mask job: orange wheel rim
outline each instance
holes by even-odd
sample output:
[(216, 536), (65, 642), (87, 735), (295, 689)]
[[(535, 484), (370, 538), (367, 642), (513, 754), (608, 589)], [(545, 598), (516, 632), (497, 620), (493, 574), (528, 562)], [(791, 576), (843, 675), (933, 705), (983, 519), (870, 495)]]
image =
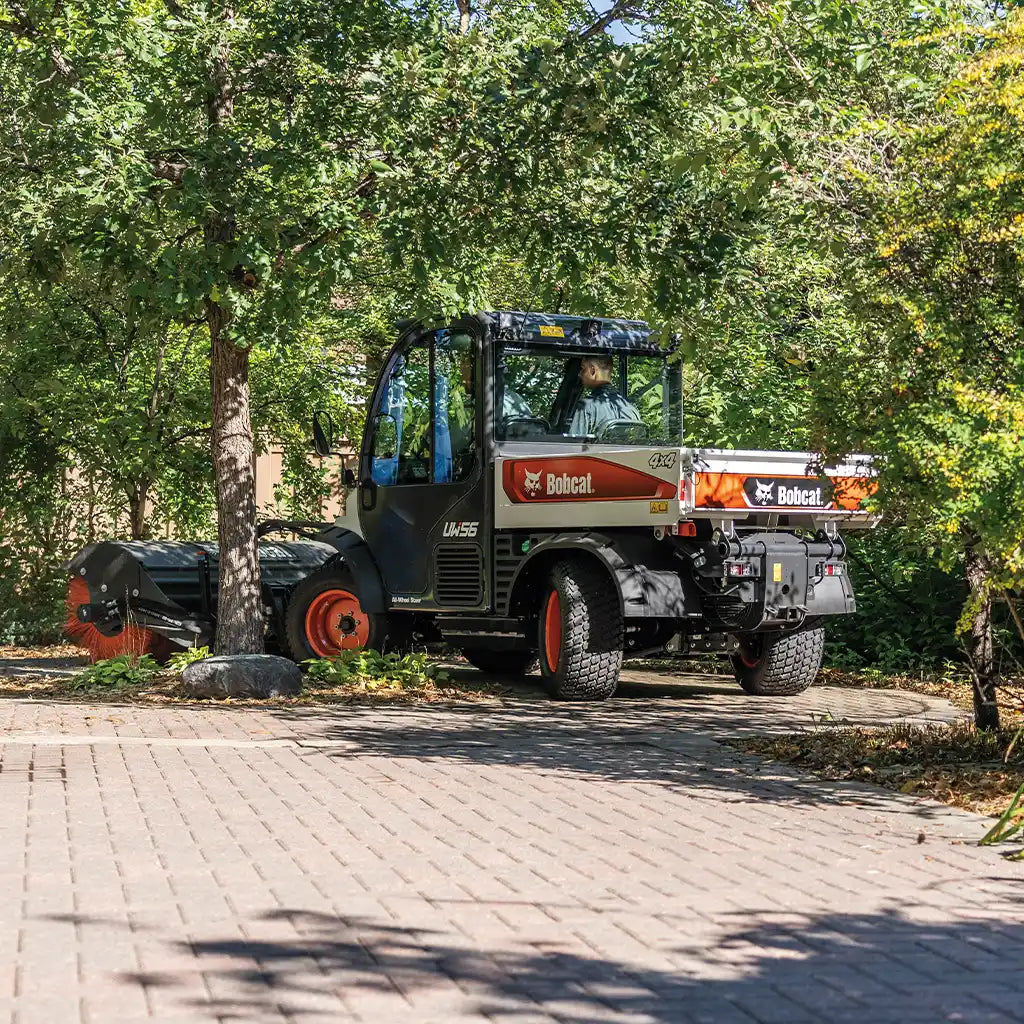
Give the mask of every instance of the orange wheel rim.
[(739, 659), (744, 666), (751, 669), (755, 668), (760, 664), (761, 658), (760, 652), (753, 648), (746, 645), (741, 645), (739, 652)]
[(545, 609), (544, 639), (545, 657), (549, 670), (553, 672), (557, 671), (560, 659), (562, 618), (561, 614), (560, 601), (557, 591), (553, 591), (549, 594)]
[(331, 657), (345, 650), (359, 649), (366, 646), (369, 640), (370, 626), (368, 616), (363, 611), (357, 597), (347, 590), (331, 589), (318, 594), (308, 607), (305, 618), (305, 631), (307, 640), (314, 653), (321, 657)]

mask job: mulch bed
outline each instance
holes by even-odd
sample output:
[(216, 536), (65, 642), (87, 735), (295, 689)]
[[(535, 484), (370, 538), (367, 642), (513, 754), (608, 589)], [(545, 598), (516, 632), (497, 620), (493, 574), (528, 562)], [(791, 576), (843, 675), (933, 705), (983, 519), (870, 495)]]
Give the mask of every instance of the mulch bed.
[(1024, 780), (1024, 739), (1017, 728), (1005, 728), (996, 733), (976, 731), (971, 723), (964, 721), (948, 726), (925, 727), (901, 724), (879, 729), (825, 729), (793, 735), (736, 739), (731, 744), (746, 752), (807, 769), (824, 778), (867, 782), (988, 815), (1000, 815)]
[[(1024, 736), (1017, 737), (1024, 724), (1024, 681), (1012, 680), (998, 691), (1002, 729), (997, 733), (979, 733), (968, 720), (947, 726), (927, 727), (903, 724), (877, 729), (856, 729), (825, 726), (815, 731), (783, 736), (739, 739), (732, 744), (748, 752), (806, 769), (824, 778), (867, 782), (988, 815), (1000, 815), (1024, 780)], [(933, 677), (852, 672), (838, 669), (823, 669), (817, 682), (823, 686), (899, 690), (946, 698), (957, 706), (969, 710), (974, 708), (970, 678), (962, 672)]]
[(368, 680), (362, 683), (328, 686), (308, 680), (299, 696), (259, 699), (202, 700), (184, 692), (177, 675), (169, 672), (155, 676), (142, 685), (113, 688), (96, 687), (82, 688), (73, 675), (58, 675), (47, 671), (48, 666), (41, 664), (38, 673), (25, 671), (33, 662), (64, 661), (71, 667), (85, 667), (88, 663), (73, 644), (34, 648), (0, 646), (0, 658), (18, 662), (19, 674), (5, 674), (0, 664), (0, 698), (163, 705), (177, 703), (230, 704), (234, 706), (280, 706), (334, 704), (367, 704), (371, 705), (458, 702), (490, 703), (516, 694), (518, 688), (486, 682), (480, 673), (466, 671), (467, 680), (460, 673), (443, 683), (428, 682), (420, 686), (403, 686), (384, 680)]
[(0, 660), (6, 659), (19, 661), (32, 660), (75, 660), (85, 663), (85, 658), (80, 648), (71, 644), (60, 644), (47, 646), (31, 647), (0, 645)]

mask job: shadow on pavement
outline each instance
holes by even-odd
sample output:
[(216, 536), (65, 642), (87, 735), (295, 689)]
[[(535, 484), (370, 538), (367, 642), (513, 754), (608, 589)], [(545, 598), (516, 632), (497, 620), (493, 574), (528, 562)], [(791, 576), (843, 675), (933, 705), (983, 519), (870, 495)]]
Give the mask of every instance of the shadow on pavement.
[[(937, 924), (918, 923), (899, 913), (759, 916), (753, 924), (723, 935), (702, 922), (703, 937), (686, 938), (695, 916), (658, 915), (660, 934), (677, 925), (680, 939), (654, 952), (655, 968), (598, 953), (607, 930), (599, 927), (593, 948), (584, 953), (528, 941), (508, 949), (473, 949), (456, 934), (296, 909), (270, 912), (258, 918), (258, 933), (273, 936), (275, 921), (281, 925), (281, 939), (210, 938), (172, 944), (174, 962), (194, 955), (195, 971), (186, 966), (173, 973), (126, 973), (119, 976), (124, 983), (180, 990), (182, 1003), (223, 1019), (267, 1019), (268, 1012), (302, 1022), (333, 1019), (325, 1004), (333, 1001), (367, 1020), (441, 1020), (471, 1014), (511, 1021), (548, 1015), (564, 1024), (636, 1021), (667, 1024), (773, 1021), (790, 1024), (825, 1020), (837, 1024), (921, 1024), (934, 1021), (1001, 1022), (1020, 1019), (1024, 1000), (1024, 980), (1019, 973), (1024, 927), (1019, 921), (974, 920)], [(194, 972), (200, 972), (214, 998), (197, 997)]]
[[(611, 701), (642, 699), (657, 697), (685, 699), (704, 696), (735, 695), (740, 693), (739, 687), (732, 676), (716, 676), (699, 673), (632, 666), (627, 662), (624, 667), (618, 688)], [(502, 677), (501, 682), (513, 689), (518, 696), (528, 696), (546, 699), (539, 672), (535, 671), (519, 677)], [(484, 673), (461, 664), (445, 665), (455, 684), (471, 687), (493, 680)]]
[(717, 701), (705, 708), (697, 701), (633, 701), (580, 705), (524, 701), (505, 709), (408, 707), (376, 708), (371, 716), (357, 708), (332, 709), (328, 715), (311, 708), (274, 709), (274, 717), (292, 732), (309, 758), (327, 757), (342, 761), (370, 757), (419, 761), (424, 763), (531, 769), (549, 777), (564, 775), (590, 781), (664, 786), (691, 798), (710, 797), (721, 802), (769, 801), (817, 805), (838, 803), (914, 813), (918, 821), (948, 821), (959, 813), (926, 801), (912, 803), (910, 799), (869, 784), (827, 780), (741, 752), (718, 741), (740, 733), (764, 733), (778, 730), (778, 701), (739, 697), (731, 708)]
[(19, 679), (43, 676), (67, 676), (76, 674), (88, 664), (88, 659), (83, 656), (60, 658), (0, 658), (0, 677)]

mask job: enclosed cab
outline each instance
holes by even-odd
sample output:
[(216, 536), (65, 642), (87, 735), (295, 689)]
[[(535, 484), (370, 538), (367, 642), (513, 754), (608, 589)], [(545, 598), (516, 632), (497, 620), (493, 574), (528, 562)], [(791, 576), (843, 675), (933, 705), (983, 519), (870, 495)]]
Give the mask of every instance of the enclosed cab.
[[(740, 684), (751, 694), (789, 694), (811, 685), (821, 661), (824, 617), (855, 611), (839, 528), (869, 528), (876, 520), (863, 506), (873, 487), (870, 460), (861, 456), (826, 468), (804, 453), (696, 449), (682, 446), (681, 370), (672, 352), (641, 322), (498, 311), (440, 323), (408, 323), (384, 364), (370, 402), (356, 471), (351, 478), (343, 516), (333, 524), (271, 522), (264, 531), (285, 530), (318, 544), (324, 561), (296, 582), (294, 567), (310, 557), (307, 544), (279, 577), (269, 564), (263, 574), (270, 632), (297, 661), (359, 647), (402, 647), (418, 639), (443, 639), (486, 672), (523, 673), (536, 660), (554, 697), (600, 699), (614, 692), (624, 656), (666, 651), (680, 653), (729, 652)], [(215, 628), (215, 561), (207, 551), (204, 592), (168, 603), (161, 614)], [(321, 430), (318, 444), (324, 453), (331, 446)], [(277, 555), (292, 553), (287, 542), (276, 546)], [(85, 559), (86, 578), (100, 575)]]

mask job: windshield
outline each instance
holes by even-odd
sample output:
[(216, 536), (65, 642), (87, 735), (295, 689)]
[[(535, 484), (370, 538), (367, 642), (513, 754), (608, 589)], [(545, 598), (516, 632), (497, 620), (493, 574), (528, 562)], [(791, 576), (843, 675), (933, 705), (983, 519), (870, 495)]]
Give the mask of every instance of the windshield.
[(591, 443), (661, 446), (681, 444), (681, 377), (678, 363), (669, 363), (663, 356), (578, 349), (565, 350), (509, 342), (497, 349), (495, 433), (499, 440), (563, 441), (585, 440)]

